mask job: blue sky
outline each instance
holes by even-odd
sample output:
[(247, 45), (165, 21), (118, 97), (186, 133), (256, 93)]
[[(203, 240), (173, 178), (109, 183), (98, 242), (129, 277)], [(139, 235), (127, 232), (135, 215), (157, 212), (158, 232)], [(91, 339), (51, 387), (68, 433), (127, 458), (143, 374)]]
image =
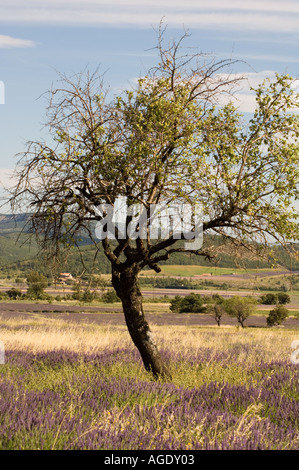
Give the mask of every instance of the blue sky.
[[(106, 72), (106, 81), (113, 93), (127, 87), (139, 76), (143, 75), (156, 61), (156, 52), (152, 49), (156, 44), (156, 34), (153, 28), (157, 28), (162, 17), (168, 26), (168, 34), (179, 38), (185, 26), (191, 34), (186, 44), (213, 55), (219, 59), (240, 59), (247, 62), (236, 65), (235, 73), (246, 73), (253, 86), (276, 72), (289, 74), (298, 78), (299, 54), (299, 0), (208, 0), (128, 0), (0, 0), (0, 104), (0, 182), (6, 186), (17, 159), (15, 155), (25, 149), (27, 140), (36, 140), (45, 136), (43, 125), (47, 101), (42, 96), (58, 79), (57, 71), (68, 74), (82, 71), (86, 67), (92, 71), (99, 65), (102, 72)], [(254, 105), (253, 98), (245, 88), (239, 96), (240, 111), (251, 112)]]

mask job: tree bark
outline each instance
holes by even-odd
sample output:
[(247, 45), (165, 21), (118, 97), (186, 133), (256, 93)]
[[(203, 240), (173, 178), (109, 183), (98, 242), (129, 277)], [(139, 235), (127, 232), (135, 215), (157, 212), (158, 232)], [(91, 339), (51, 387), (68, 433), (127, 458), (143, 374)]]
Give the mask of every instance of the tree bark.
[(121, 298), (125, 319), (129, 333), (142, 358), (146, 370), (152, 373), (155, 379), (162, 378), (171, 380), (171, 375), (158, 350), (148, 323), (145, 318), (142, 303), (142, 295), (139, 288), (137, 275), (138, 271), (135, 266), (128, 268), (119, 273), (116, 269), (112, 268), (112, 283), (117, 295)]

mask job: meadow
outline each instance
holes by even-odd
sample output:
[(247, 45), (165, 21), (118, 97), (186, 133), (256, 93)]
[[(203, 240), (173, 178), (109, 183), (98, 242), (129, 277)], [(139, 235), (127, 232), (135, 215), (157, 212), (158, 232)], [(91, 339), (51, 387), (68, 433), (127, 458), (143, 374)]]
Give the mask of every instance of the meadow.
[[(173, 276), (181, 276), (192, 277), (198, 275), (203, 275), (208, 274), (217, 276), (230, 275), (240, 275), (255, 274), (257, 273), (261, 275), (271, 272), (274, 274), (278, 273), (283, 269), (279, 268), (260, 268), (256, 269), (250, 268), (225, 267), (211, 266), (186, 265), (161, 265), (161, 273), (155, 274), (158, 276), (168, 275)], [(144, 270), (142, 275), (152, 275), (152, 271), (148, 270)]]
[(5, 346), (5, 364), (0, 365), (0, 450), (40, 449), (45, 450), (79, 449), (120, 450), (207, 450), (211, 449), (234, 450), (278, 449), (289, 450), (299, 449), (299, 365), (291, 362), (292, 342), (299, 339), (299, 329), (255, 327), (240, 329), (234, 325), (214, 326), (209, 325), (179, 324), (174, 320), (168, 323), (159, 321), (159, 316), (149, 312), (148, 318), (162, 354), (169, 365), (173, 378), (171, 382), (155, 381), (144, 369), (137, 351), (131, 342), (124, 322), (112, 313), (99, 313), (95, 314), (65, 313), (48, 314), (32, 310), (31, 314), (7, 312), (0, 313), (0, 338)]

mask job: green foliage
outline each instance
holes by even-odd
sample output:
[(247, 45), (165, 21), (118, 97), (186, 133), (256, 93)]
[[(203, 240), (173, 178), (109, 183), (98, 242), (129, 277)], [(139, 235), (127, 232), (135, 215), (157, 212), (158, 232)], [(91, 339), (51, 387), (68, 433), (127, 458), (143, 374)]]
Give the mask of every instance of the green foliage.
[(274, 326), (281, 325), (286, 318), (288, 317), (289, 313), (288, 309), (282, 306), (277, 306), (275, 309), (271, 310), (267, 318), (267, 325), (270, 327)]
[(107, 303), (111, 303), (120, 302), (120, 300), (116, 293), (114, 289), (113, 290), (109, 290), (103, 294), (102, 298), (101, 298), (103, 302)]
[(284, 292), (279, 292), (277, 295), (278, 303), (281, 304), (286, 304), (290, 302), (290, 296)]
[(255, 309), (256, 303), (255, 299), (246, 297), (234, 296), (230, 298), (224, 300), (223, 305), (225, 310), (231, 317), (235, 317), (242, 327), (244, 327), (244, 321), (253, 313)]
[(72, 299), (81, 301), (82, 302), (90, 303), (97, 299), (98, 299), (99, 296), (98, 296), (97, 292), (91, 290), (89, 286), (82, 286), (81, 282), (77, 282), (73, 284), (72, 291), (73, 289)]
[(179, 311), (182, 298), (181, 296), (177, 295), (171, 300), (170, 305), (170, 309), (173, 313), (174, 312), (178, 313)]
[(27, 296), (30, 298), (37, 299), (41, 299), (44, 294), (44, 290), (48, 285), (48, 279), (42, 274), (36, 271), (32, 271), (28, 276), (26, 280), (26, 281), (29, 286), (27, 290)]
[(192, 293), (184, 297), (176, 296), (170, 303), (170, 310), (174, 312), (183, 313), (200, 313), (205, 311), (204, 300), (200, 294)]
[(273, 293), (268, 293), (264, 295), (259, 298), (261, 304), (270, 305), (276, 305), (277, 303), (277, 295), (276, 295)]
[[(35, 256), (37, 252), (37, 247), (35, 242), (30, 243), (25, 243), (26, 235), (20, 233), (20, 227), (13, 227), (7, 232), (0, 232), (0, 267), (4, 266), (8, 264), (13, 264), (21, 260), (25, 260), (31, 258)], [(2, 225), (5, 225), (4, 221)]]
[(157, 288), (182, 288), (195, 289), (197, 288), (197, 284), (192, 281), (188, 279), (181, 278), (161, 277), (140, 277), (139, 280), (139, 284), (142, 285), (150, 285)]
[(7, 291), (6, 292), (9, 298), (15, 300), (22, 297), (22, 293), (21, 290), (14, 288), (12, 288)]
[(218, 294), (215, 294), (210, 297), (210, 299), (207, 299), (210, 304), (207, 308), (207, 313), (211, 314), (215, 320), (218, 326), (220, 326), (222, 316), (226, 313), (225, 306), (225, 299)]
[(92, 302), (98, 298), (98, 294), (95, 292), (90, 290), (89, 288), (85, 288), (83, 292), (81, 300), (88, 303)]
[(276, 294), (272, 293), (268, 293), (262, 296), (261, 295), (260, 302), (263, 304), (267, 305), (286, 304), (290, 302), (290, 296), (284, 292), (280, 292)]

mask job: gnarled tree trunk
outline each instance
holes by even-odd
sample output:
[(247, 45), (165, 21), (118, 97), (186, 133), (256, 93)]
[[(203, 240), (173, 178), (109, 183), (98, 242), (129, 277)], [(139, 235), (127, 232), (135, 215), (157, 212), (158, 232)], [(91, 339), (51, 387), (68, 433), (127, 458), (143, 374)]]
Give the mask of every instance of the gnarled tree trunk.
[(163, 361), (158, 350), (149, 326), (145, 318), (142, 303), (142, 295), (139, 288), (137, 275), (138, 271), (135, 265), (119, 272), (112, 267), (112, 282), (117, 294), (121, 299), (125, 318), (129, 333), (142, 358), (146, 370), (151, 372), (156, 379), (160, 377), (162, 378), (171, 379), (171, 374)]

